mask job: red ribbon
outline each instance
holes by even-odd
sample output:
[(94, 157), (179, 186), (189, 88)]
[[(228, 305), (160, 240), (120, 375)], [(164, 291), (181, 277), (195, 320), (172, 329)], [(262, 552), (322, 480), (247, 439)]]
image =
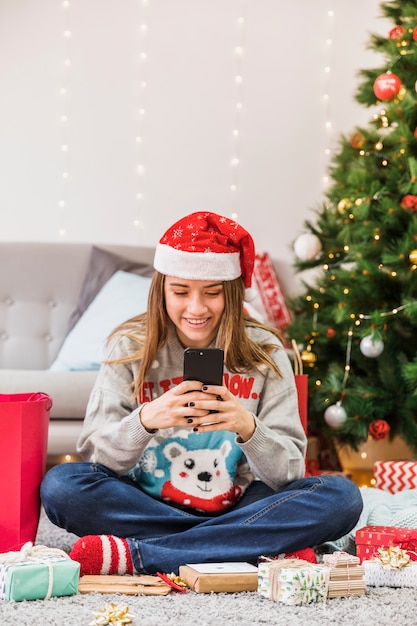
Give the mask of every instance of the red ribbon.
[(157, 572), (157, 576), (160, 578), (171, 587), (175, 590), (184, 593), (186, 592), (186, 588), (179, 585), (169, 578), (166, 574), (159, 572)]

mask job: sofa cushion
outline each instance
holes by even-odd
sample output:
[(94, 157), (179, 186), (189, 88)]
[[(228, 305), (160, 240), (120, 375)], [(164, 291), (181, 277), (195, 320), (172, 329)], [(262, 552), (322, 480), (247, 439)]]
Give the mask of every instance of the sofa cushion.
[(117, 271), (105, 284), (87, 308), (66, 338), (57, 357), (51, 366), (51, 371), (72, 370), (95, 370), (99, 369), (104, 356), (105, 342), (110, 333), (121, 323), (134, 316), (146, 311), (148, 295), (151, 282), (151, 278), (123, 271)]
[(93, 245), (91, 252), (86, 273), (81, 288), (76, 307), (69, 317), (66, 334), (71, 331), (101, 289), (107, 282), (113, 274), (119, 270), (147, 277), (152, 277), (154, 270), (152, 265), (134, 261), (114, 253)]

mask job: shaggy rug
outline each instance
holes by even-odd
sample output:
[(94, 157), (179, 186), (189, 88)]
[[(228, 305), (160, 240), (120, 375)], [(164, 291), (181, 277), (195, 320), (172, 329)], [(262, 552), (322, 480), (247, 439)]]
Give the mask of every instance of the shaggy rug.
[[(365, 596), (329, 599), (325, 602), (294, 607), (272, 602), (254, 592), (226, 594), (199, 594), (189, 591), (183, 594), (173, 592), (167, 596), (135, 596), (91, 594), (78, 594), (74, 596), (22, 602), (0, 602), (0, 626), (87, 626), (95, 621), (94, 611), (101, 611), (109, 602), (128, 607), (133, 617), (133, 626), (160, 626), (164, 624), (171, 626), (250, 626), (257, 624), (280, 626), (321, 626), (326, 625), (349, 626), (390, 625), (413, 626), (417, 624), (417, 594), (415, 589), (369, 588)], [(59, 548), (69, 552), (76, 537), (52, 525), (42, 513), (36, 543)]]

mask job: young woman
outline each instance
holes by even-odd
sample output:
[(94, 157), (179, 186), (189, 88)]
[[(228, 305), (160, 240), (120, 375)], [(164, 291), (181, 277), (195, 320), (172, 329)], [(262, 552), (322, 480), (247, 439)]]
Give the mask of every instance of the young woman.
[[(353, 528), (362, 510), (362, 498), (354, 483), (342, 477), (326, 476), (303, 478), (306, 437), (299, 418), (296, 389), (290, 361), (276, 332), (244, 314), (244, 293), (251, 285), (255, 254), (252, 236), (236, 222), (216, 214), (202, 211), (183, 218), (166, 231), (157, 246), (147, 312), (121, 325), (110, 336), (107, 357), (101, 368), (89, 402), (78, 449), (86, 462), (57, 465), (45, 476), (41, 490), (43, 504), (51, 522), (81, 537), (75, 544), (70, 556), (81, 563), (81, 574), (177, 572), (180, 564), (225, 561), (248, 561), (256, 564), (259, 556), (292, 552), (339, 538)], [(221, 387), (183, 379), (183, 352), (186, 347), (202, 348), (218, 346), (224, 350), (224, 378)]]

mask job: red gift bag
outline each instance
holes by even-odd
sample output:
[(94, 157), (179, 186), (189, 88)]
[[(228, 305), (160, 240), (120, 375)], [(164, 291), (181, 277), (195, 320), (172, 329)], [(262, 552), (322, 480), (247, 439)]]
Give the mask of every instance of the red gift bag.
[(299, 412), (301, 421), (306, 434), (307, 434), (308, 406), (308, 375), (303, 373), (303, 365), (299, 351), (295, 340), (291, 340), (294, 356), (294, 370), (296, 387), (298, 396)]
[(1, 460), (0, 481), (1, 506), (0, 511), (0, 553), (19, 550), (25, 542), (35, 542), (40, 512), (40, 486), (46, 466), (49, 418), (52, 401), (48, 394), (39, 393), (7, 394), (0, 394), (0, 455)]

